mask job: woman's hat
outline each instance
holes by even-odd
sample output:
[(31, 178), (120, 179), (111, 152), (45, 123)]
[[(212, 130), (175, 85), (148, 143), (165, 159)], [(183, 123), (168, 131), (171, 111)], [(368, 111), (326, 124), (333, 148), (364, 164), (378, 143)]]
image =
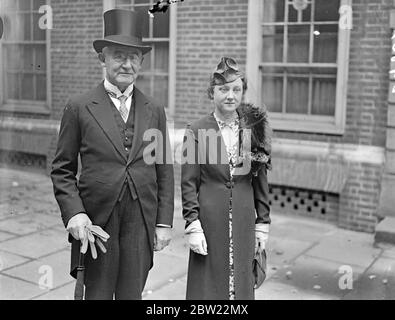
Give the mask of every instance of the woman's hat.
[(142, 28), (144, 21), (143, 22), (142, 12), (138, 12), (119, 9), (112, 9), (104, 13), (104, 38), (93, 41), (93, 46), (96, 52), (100, 53), (104, 47), (111, 45), (122, 45), (136, 48), (141, 50), (143, 55), (149, 52), (153, 48), (142, 43)]
[(232, 82), (239, 78), (243, 77), (243, 74), (239, 69), (237, 62), (232, 58), (226, 57), (222, 57), (221, 60), (215, 69), (213, 73), (213, 84), (216, 85), (222, 85), (226, 83)]

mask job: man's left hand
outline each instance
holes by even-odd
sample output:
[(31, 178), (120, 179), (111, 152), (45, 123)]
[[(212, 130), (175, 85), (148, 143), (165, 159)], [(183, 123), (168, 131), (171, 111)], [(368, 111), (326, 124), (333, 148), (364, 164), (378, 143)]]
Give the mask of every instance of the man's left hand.
[(155, 232), (154, 247), (154, 251), (160, 251), (166, 247), (170, 243), (171, 237), (171, 228), (165, 227), (156, 227)]
[(268, 240), (269, 232), (269, 224), (264, 224), (260, 223), (255, 225), (255, 253), (259, 252), (260, 254), (266, 248), (266, 244)]

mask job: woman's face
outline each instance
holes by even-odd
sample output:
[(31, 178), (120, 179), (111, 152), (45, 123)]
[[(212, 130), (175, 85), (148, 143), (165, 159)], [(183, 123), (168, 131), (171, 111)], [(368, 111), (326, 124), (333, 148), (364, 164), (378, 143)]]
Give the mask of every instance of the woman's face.
[(229, 113), (233, 113), (241, 103), (243, 95), (243, 83), (240, 77), (234, 81), (227, 83), (223, 85), (215, 85), (213, 92), (213, 101), (216, 108), (223, 114)]

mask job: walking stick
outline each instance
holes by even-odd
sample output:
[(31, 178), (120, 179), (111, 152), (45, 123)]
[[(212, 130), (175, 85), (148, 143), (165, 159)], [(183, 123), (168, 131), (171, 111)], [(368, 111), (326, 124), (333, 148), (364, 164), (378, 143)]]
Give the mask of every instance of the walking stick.
[(79, 260), (77, 268), (77, 280), (75, 288), (74, 297), (75, 300), (83, 300), (84, 294), (84, 271), (85, 273), (84, 259), (85, 255), (81, 251), (81, 247), (80, 245), (79, 254)]

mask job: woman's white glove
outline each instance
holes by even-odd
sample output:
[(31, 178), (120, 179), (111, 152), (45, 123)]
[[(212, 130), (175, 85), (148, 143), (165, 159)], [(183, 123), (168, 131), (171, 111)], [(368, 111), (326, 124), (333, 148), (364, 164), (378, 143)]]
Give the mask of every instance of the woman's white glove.
[(268, 242), (269, 228), (269, 224), (266, 224), (260, 223), (255, 225), (255, 252), (259, 252), (260, 254), (264, 249), (265, 251), (267, 240)]
[(207, 255), (207, 244), (205, 236), (199, 220), (194, 220), (185, 230), (185, 234), (187, 235), (190, 248), (190, 249), (196, 253), (203, 255)]

